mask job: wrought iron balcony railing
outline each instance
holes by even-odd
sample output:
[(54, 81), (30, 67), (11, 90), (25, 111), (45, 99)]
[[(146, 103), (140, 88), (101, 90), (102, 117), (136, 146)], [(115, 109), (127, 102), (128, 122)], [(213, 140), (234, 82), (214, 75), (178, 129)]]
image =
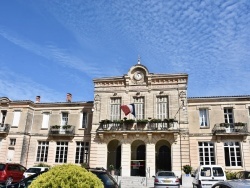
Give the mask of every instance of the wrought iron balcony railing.
[(10, 125), (8, 124), (4, 124), (0, 123), (0, 134), (7, 134), (8, 133), (10, 129)]
[(219, 123), (221, 124), (216, 124), (212, 130), (213, 133), (216, 134), (241, 134), (245, 135), (243, 134), (248, 134), (248, 132), (247, 123)]
[(156, 122), (150, 122), (150, 121), (146, 123), (147, 122), (114, 122), (110, 121), (108, 122), (100, 122), (97, 132), (110, 132), (129, 131), (131, 132), (136, 131), (175, 131), (175, 132), (179, 130), (178, 126), (177, 125), (177, 121), (171, 122), (162, 121)]
[(65, 126), (61, 126), (55, 125), (53, 126), (51, 126), (49, 130), (49, 135), (52, 136), (73, 136), (75, 133), (75, 126), (69, 125)]

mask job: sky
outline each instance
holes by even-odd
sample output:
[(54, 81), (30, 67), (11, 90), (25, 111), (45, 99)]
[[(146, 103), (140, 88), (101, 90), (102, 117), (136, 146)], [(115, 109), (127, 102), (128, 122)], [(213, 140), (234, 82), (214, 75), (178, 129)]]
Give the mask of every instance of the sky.
[(128, 73), (130, 67), (136, 64), (139, 56), (142, 65), (146, 66), (150, 73), (170, 74), (181, 73), (188, 73), (188, 97), (225, 96), (250, 95), (250, 0), (244, 0), (34, 0), (0, 0), (0, 97), (7, 97), (12, 100), (34, 100), (37, 95), (41, 96), (41, 102), (65, 102), (67, 92), (72, 93), (73, 101), (94, 101), (94, 88), (93, 79), (105, 77), (121, 76)]

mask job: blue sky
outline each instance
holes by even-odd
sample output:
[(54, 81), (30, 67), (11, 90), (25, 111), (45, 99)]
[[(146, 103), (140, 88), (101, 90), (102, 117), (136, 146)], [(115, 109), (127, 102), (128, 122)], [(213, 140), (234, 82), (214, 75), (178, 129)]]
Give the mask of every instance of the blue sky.
[(138, 55), (140, 55), (142, 64), (146, 66), (151, 73), (185, 73), (189, 74), (188, 87), (188, 97), (208, 96), (250, 95), (250, 89), (250, 0), (132, 0), (19, 0), (0, 0), (0, 97), (8, 97), (13, 100), (35, 100), (35, 96), (41, 95), (41, 102), (58, 102), (65, 101), (67, 91), (73, 94), (73, 101), (86, 101), (93, 100), (93, 94), (94, 90), (93, 79), (110, 76), (120, 76), (126, 74), (131, 66), (137, 63)]

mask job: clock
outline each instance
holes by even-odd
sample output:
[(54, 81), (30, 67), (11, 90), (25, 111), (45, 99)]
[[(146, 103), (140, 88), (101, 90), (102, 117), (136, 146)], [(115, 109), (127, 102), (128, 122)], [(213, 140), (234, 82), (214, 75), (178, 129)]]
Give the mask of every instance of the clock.
[(143, 77), (143, 74), (139, 71), (138, 71), (134, 73), (134, 76), (133, 76), (136, 81), (140, 81)]

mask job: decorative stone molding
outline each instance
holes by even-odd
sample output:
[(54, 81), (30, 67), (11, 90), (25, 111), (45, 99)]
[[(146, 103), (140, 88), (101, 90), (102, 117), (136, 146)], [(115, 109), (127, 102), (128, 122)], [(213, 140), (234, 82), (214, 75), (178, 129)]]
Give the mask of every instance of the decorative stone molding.
[(102, 143), (104, 139), (104, 134), (99, 134), (99, 136), (101, 140)]
[(176, 143), (177, 142), (178, 134), (179, 133), (174, 133), (173, 137), (174, 135), (174, 142)]
[(244, 135), (243, 138), (243, 142), (246, 142), (247, 140), (247, 135)]
[(123, 134), (124, 141), (125, 140), (127, 140), (127, 136), (129, 136), (127, 134)]
[(149, 133), (147, 134), (148, 138), (150, 144), (152, 141), (152, 133)]

